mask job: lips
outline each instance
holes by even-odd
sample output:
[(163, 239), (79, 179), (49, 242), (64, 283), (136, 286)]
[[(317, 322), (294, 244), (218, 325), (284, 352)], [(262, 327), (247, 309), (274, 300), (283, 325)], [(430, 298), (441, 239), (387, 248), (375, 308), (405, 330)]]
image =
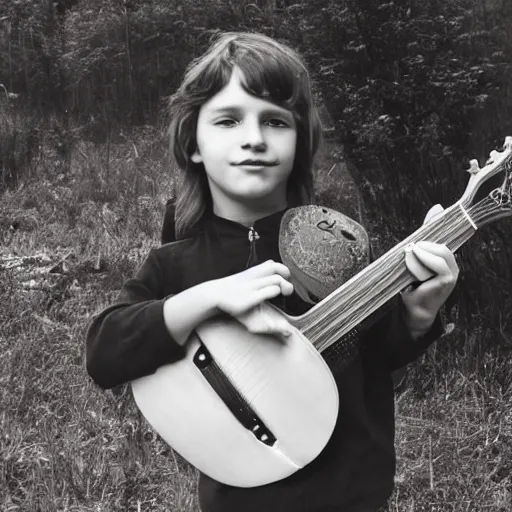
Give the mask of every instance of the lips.
[(236, 163), (233, 165), (242, 166), (249, 166), (260, 167), (265, 166), (267, 167), (279, 165), (277, 161), (269, 161), (250, 159), (246, 159), (246, 160)]

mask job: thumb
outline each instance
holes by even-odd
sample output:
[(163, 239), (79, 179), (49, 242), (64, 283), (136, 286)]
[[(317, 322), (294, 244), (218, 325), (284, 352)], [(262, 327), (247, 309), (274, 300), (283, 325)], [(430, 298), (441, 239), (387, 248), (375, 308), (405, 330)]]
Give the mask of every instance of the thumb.
[(426, 224), (433, 220), (435, 217), (444, 211), (444, 209), (440, 204), (436, 204), (430, 208), (425, 217), (423, 224)]
[(250, 332), (264, 334), (280, 334), (284, 336), (291, 333), (291, 326), (285, 318), (268, 307), (264, 307), (263, 303), (261, 303), (246, 312), (236, 316), (237, 320), (241, 322)]

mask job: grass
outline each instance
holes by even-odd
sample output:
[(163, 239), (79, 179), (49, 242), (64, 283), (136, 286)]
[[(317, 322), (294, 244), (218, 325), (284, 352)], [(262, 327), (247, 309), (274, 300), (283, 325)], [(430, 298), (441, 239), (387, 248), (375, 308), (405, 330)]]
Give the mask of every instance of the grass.
[(399, 396), (397, 405), (398, 469), (396, 478), (397, 486), (390, 510), (441, 511), (509, 511), (512, 503), (512, 489), (510, 477), (512, 468), (512, 428), (510, 408), (512, 401), (510, 390), (506, 392), (489, 383), (485, 385), (475, 376), (465, 376), (456, 369), (443, 383), (421, 398), (407, 390)]
[[(158, 245), (164, 202), (170, 195), (171, 178), (166, 167), (161, 134), (148, 128), (132, 136), (112, 141), (108, 147), (79, 141), (62, 157), (43, 144), (37, 167), (15, 188), (3, 193), (0, 204), (0, 400), (0, 509), (6, 512), (197, 511), (196, 473), (153, 432), (137, 410), (127, 386), (106, 393), (93, 385), (84, 368), (84, 334), (91, 316), (112, 302), (123, 281), (131, 276), (151, 246)], [(490, 333), (458, 325), (409, 370), (406, 382), (397, 398), (397, 486), (389, 507), (390, 512), (478, 511), (503, 512), (512, 510), (512, 365), (509, 359), (490, 355), (475, 365), (467, 364), (472, 355), (463, 351)], [(322, 162), (320, 196), (327, 206), (335, 207), (351, 183), (341, 166), (333, 166), (339, 158), (339, 148), (330, 144)], [(361, 202), (355, 199), (345, 207), (361, 212)], [(457, 354), (453, 347), (462, 347)]]

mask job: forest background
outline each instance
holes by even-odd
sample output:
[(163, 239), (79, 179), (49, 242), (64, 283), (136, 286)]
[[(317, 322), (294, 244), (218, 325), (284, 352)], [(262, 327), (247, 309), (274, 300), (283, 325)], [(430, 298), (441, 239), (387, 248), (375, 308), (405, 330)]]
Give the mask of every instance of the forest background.
[[(127, 386), (104, 393), (91, 382), (84, 369), (84, 331), (93, 314), (113, 301), (123, 281), (132, 275), (151, 246), (158, 244), (165, 200), (172, 196), (173, 175), (167, 164), (166, 99), (179, 85), (186, 64), (204, 50), (214, 32), (221, 30), (260, 31), (290, 44), (302, 53), (311, 70), (316, 94), (326, 122), (326, 142), (318, 163), (317, 202), (346, 212), (367, 225), (377, 254), (381, 254), (418, 228), (431, 204), (452, 205), (467, 185), (469, 160), (476, 157), (483, 166), (491, 149), (500, 149), (506, 135), (512, 135), (512, 3), (508, 0), (281, 0), (128, 0), (0, 0), (0, 509), (4, 511), (197, 511), (195, 471), (157, 437), (137, 412)], [(397, 396), (397, 485), (389, 511), (512, 511), (512, 308), (511, 219), (505, 219), (478, 232), (460, 251), (461, 280), (444, 310), (447, 332), (423, 358), (410, 367)]]

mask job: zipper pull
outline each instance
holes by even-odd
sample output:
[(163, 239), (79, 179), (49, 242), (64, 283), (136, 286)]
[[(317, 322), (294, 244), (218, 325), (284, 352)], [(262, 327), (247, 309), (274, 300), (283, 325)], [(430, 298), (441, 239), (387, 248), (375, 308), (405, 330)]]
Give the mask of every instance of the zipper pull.
[(250, 244), (250, 251), (248, 259), (246, 265), (246, 269), (253, 265), (257, 261), (256, 244), (256, 240), (260, 240), (260, 236), (252, 226), (249, 229), (248, 237)]
[(261, 239), (260, 238), (259, 234), (255, 231), (254, 227), (251, 226), (249, 230), (248, 237), (249, 241), (252, 242), (255, 240)]

